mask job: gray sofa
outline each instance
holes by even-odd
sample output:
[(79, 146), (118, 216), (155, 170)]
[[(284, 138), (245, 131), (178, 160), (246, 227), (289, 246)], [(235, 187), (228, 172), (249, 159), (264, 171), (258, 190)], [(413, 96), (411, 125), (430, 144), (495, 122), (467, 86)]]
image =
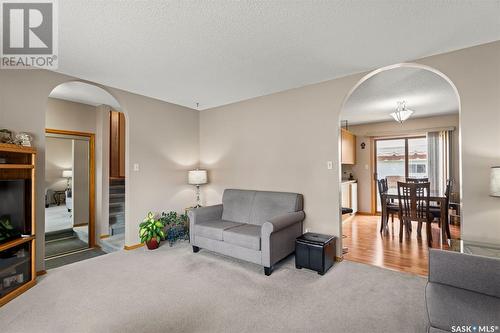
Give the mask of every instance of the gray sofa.
[(302, 223), (305, 217), (303, 210), (303, 198), (301, 194), (294, 193), (259, 191), (231, 189), (226, 189), (223, 195), (222, 204), (218, 205), (198, 208), (189, 211), (190, 223), (190, 240), (194, 253), (198, 252), (200, 248), (209, 250), (264, 266), (265, 275), (271, 275), (274, 264), (294, 252), (296, 238), (302, 234)]
[[(435, 249), (429, 249), (429, 278), (425, 294), (430, 326), (428, 332), (452, 332), (453, 326), (481, 326), (500, 326), (500, 260), (498, 259)], [(479, 333), (479, 328), (475, 331)]]

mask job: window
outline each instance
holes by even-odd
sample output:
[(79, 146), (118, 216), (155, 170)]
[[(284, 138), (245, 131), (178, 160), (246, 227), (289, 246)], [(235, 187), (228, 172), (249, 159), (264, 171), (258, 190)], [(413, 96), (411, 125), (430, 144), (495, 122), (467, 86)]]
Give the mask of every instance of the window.
[[(394, 139), (375, 139), (375, 159), (376, 163), (375, 172), (375, 180), (387, 178), (389, 188), (397, 188), (397, 181), (405, 181), (407, 177), (414, 178), (428, 178), (427, 167), (427, 137), (405, 137)], [(377, 211), (380, 211), (380, 198), (377, 186)]]

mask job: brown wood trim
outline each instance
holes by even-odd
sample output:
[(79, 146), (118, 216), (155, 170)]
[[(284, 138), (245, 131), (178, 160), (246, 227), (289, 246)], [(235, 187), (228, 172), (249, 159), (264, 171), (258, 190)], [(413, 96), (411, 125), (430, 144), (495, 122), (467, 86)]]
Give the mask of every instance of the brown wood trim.
[(377, 205), (377, 186), (375, 178), (375, 173), (377, 169), (376, 162), (376, 142), (377, 141), (372, 138), (370, 138), (370, 172), (371, 182), (370, 180), (371, 188), (371, 213), (374, 214), (376, 213)]
[(26, 291), (32, 287), (36, 284), (36, 280), (32, 279), (26, 283), (18, 288), (9, 293), (0, 299), (0, 307), (1, 307), (13, 299)]
[(101, 239), (105, 239), (110, 237), (110, 235), (108, 234), (102, 234), (104, 235), (100, 235), (99, 238)]
[(73, 227), (77, 227), (86, 226), (89, 224), (87, 223), (77, 223), (79, 224), (74, 224)]
[(94, 133), (86, 132), (75, 131), (67, 130), (53, 129), (47, 128), (45, 131), (46, 134), (68, 135), (73, 136), (79, 136), (91, 138), (91, 137), (95, 137), (95, 135)]
[(5, 243), (0, 245), (0, 252), (22, 244), (33, 240), (35, 239), (35, 236), (33, 234), (32, 236), (21, 238), (16, 239)]
[(40, 276), (47, 274), (47, 271), (45, 270), (40, 270), (42, 271), (37, 271), (36, 274), (37, 277)]
[(7, 152), (13, 152), (29, 154), (36, 154), (36, 149), (33, 147), (28, 147), (16, 145), (14, 144), (0, 143), (0, 150)]
[(95, 134), (93, 133), (73, 131), (66, 130), (52, 129), (45, 129), (46, 134), (53, 134), (66, 135), (86, 137), (89, 138), (89, 146), (90, 154), (89, 162), (90, 166), (89, 171), (89, 222), (88, 224), (89, 228), (88, 232), (89, 238), (88, 242), (89, 248), (93, 248), (95, 245)]
[(0, 164), (0, 169), (33, 169), (34, 167), (33, 165), (23, 164)]
[(369, 216), (374, 215), (370, 212), (365, 212), (359, 211), (355, 213), (357, 214), (355, 215)]
[(126, 250), (134, 250), (141, 247), (145, 245), (144, 243), (139, 243), (141, 244), (137, 244), (129, 246), (125, 245), (124, 248)]
[(31, 279), (32, 281), (36, 281), (37, 276), (36, 273), (36, 239), (33, 239), (31, 242), (30, 246), (31, 254)]

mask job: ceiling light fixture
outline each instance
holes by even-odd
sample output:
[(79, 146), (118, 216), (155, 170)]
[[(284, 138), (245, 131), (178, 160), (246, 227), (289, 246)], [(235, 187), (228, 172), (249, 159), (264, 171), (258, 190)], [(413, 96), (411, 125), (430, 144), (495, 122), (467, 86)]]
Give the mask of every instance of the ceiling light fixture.
[(406, 101), (398, 101), (397, 104), (397, 110), (394, 112), (390, 114), (394, 119), (395, 120), (401, 124), (411, 116), (411, 115), (415, 112), (406, 108)]

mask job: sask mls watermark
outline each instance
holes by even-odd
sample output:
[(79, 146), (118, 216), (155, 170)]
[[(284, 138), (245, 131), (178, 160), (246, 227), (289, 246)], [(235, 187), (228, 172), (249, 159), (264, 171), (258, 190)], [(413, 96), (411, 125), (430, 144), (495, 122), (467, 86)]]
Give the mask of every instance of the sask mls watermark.
[(0, 66), (3, 69), (27, 69), (34, 68), (57, 69), (58, 65), (58, 45), (57, 4), (56, 0), (27, 0), (30, 2), (15, 0), (0, 0), (1, 14), (1, 43)]

